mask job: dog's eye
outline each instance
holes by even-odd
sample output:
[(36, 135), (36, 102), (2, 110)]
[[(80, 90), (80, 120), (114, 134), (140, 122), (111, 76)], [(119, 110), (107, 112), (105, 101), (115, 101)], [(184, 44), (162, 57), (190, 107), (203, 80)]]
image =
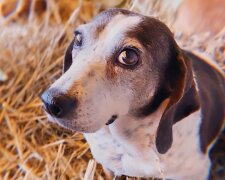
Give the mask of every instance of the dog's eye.
[(135, 51), (131, 49), (126, 49), (128, 50), (123, 50), (118, 57), (118, 61), (123, 64), (128, 66), (132, 66), (137, 64), (139, 60), (137, 53)]
[(74, 36), (75, 34), (74, 41), (74, 46), (81, 46), (82, 44), (82, 34), (80, 32), (76, 31), (75, 30)]

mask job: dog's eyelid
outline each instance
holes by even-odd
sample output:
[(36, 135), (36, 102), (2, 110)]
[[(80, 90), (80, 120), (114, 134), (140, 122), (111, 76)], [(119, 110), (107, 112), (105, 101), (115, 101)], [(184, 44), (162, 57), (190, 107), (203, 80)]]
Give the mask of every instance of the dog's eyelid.
[(74, 36), (76, 36), (78, 34), (82, 34), (80, 30), (75, 30), (74, 32)]
[(136, 45), (128, 44), (124, 44), (122, 48), (120, 49), (131, 49), (138, 50), (138, 47), (134, 46)]
[(136, 54), (140, 55), (138, 54), (142, 53), (142, 50), (137, 47), (133, 45), (123, 45), (125, 46), (115, 48), (114, 51), (116, 52), (115, 55), (116, 57), (120, 55), (118, 54), (122, 54), (120, 53), (126, 50), (132, 50), (136, 52)]

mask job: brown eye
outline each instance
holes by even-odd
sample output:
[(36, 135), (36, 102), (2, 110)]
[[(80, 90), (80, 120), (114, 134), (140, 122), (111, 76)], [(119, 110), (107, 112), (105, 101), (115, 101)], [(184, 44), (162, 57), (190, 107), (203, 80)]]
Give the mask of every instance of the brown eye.
[(128, 50), (123, 50), (118, 57), (118, 61), (122, 64), (129, 66), (136, 65), (138, 63), (139, 59), (137, 53), (135, 51), (131, 49), (126, 49)]
[(80, 32), (76, 31), (75, 31), (74, 35), (75, 33), (74, 41), (74, 45), (77, 46), (81, 46), (82, 44), (82, 34)]

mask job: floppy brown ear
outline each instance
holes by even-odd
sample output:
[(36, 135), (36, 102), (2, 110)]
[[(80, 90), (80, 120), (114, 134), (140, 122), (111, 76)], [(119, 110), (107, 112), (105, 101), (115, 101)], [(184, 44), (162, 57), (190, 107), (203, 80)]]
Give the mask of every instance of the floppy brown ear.
[(174, 123), (175, 123), (187, 116), (191, 113), (195, 111), (199, 108), (198, 96), (195, 87), (192, 74), (191, 63), (188, 59), (184, 58), (183, 54), (180, 53), (177, 58), (172, 65), (168, 68), (168, 72), (167, 72), (169, 79), (170, 86), (171, 92), (170, 98), (167, 106), (160, 120), (156, 135), (156, 145), (158, 152), (162, 154), (167, 152), (170, 147), (171, 147), (173, 139), (172, 127)]
[(66, 51), (64, 58), (63, 67), (63, 73), (64, 73), (68, 70), (72, 63), (72, 53), (74, 41), (74, 39), (70, 44)]
[(224, 73), (216, 67), (208, 63), (199, 57), (190, 52), (185, 51), (186, 56), (192, 61), (194, 73), (195, 73), (195, 78), (197, 82), (199, 91), (199, 95), (201, 108), (201, 121), (199, 135), (200, 133), (200, 143), (202, 152), (207, 152), (209, 145), (213, 142), (224, 127), (225, 123), (225, 77)]

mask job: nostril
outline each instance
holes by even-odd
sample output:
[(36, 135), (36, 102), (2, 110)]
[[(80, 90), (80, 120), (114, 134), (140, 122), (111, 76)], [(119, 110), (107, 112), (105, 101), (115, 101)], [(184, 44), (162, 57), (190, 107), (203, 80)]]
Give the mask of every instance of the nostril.
[(55, 117), (57, 117), (57, 118), (66, 116), (68, 114), (76, 108), (76, 99), (72, 99), (68, 96), (65, 94), (61, 93), (55, 89), (49, 89), (42, 94), (41, 98), (43, 102), (43, 107), (46, 112)]
[(50, 112), (50, 114), (55, 116), (56, 117), (60, 117), (62, 114), (63, 110), (59, 107), (53, 104), (52, 104), (47, 107), (49, 112)]

